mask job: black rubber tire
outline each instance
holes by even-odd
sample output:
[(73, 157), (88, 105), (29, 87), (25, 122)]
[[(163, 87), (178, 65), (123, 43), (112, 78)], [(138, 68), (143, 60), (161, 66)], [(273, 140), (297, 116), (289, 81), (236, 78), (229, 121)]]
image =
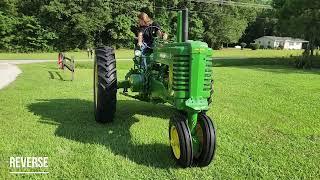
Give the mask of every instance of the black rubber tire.
[(177, 133), (178, 133), (180, 148), (180, 157), (178, 160), (175, 156), (172, 149), (171, 144), (170, 144), (172, 156), (179, 165), (185, 168), (191, 166), (193, 162), (193, 157), (192, 140), (190, 131), (186, 122), (187, 122), (187, 118), (184, 116), (179, 114), (179, 115), (171, 117), (170, 119), (169, 126), (169, 142), (171, 142), (171, 130), (172, 126), (176, 127)]
[(210, 164), (214, 157), (216, 148), (216, 133), (214, 125), (210, 117), (208, 116), (204, 113), (199, 113), (198, 116), (198, 126), (199, 124), (202, 130), (203, 142), (200, 147), (201, 151), (199, 156), (194, 158), (194, 163), (196, 166), (203, 167), (207, 166)]
[(210, 97), (208, 99), (208, 104), (209, 106), (212, 102), (212, 98), (214, 91), (213, 85), (214, 87), (213, 83), (214, 85), (214, 80), (211, 80), (211, 84)]
[(116, 110), (117, 92), (117, 82), (116, 61), (115, 56), (113, 48), (107, 47), (100, 47), (95, 50), (94, 73), (94, 112), (96, 121), (102, 123), (112, 122), (114, 118)]

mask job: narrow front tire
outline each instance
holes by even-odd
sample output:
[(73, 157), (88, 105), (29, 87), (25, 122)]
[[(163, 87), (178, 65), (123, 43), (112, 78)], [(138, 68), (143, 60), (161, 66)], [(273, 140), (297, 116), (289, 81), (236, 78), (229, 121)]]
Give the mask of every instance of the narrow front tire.
[(176, 162), (183, 167), (189, 167), (191, 166), (193, 161), (193, 157), (192, 140), (190, 131), (187, 125), (187, 118), (182, 115), (177, 115), (179, 116), (174, 116), (170, 118), (169, 129), (169, 136), (170, 144), (173, 156), (174, 157)]
[(210, 164), (214, 157), (216, 148), (216, 131), (213, 123), (210, 117), (205, 114), (204, 112), (198, 114), (198, 120), (196, 128), (196, 135), (200, 142), (200, 152), (198, 152), (198, 156), (196, 157), (194, 162), (196, 166), (202, 167), (207, 166)]

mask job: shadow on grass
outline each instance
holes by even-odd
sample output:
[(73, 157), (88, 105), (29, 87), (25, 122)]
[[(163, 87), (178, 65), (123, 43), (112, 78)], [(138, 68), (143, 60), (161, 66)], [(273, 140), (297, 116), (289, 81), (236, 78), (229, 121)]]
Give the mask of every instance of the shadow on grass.
[[(251, 69), (265, 71), (276, 73), (283, 73), (287, 74), (291, 73), (308, 74), (316, 74), (320, 75), (319, 67), (312, 70), (307, 70), (299, 69), (295, 68), (295, 59), (293, 58), (218, 58), (213, 60), (213, 67), (237, 67), (247, 69)], [(319, 65), (320, 67), (320, 63), (319, 61)]]
[(50, 78), (51, 79), (57, 79), (57, 78), (62, 81), (65, 81), (58, 71), (48, 71)]
[(244, 66), (263, 65), (280, 65), (294, 67), (295, 60), (292, 58), (219, 58), (213, 60), (213, 66), (215, 67), (219, 67), (238, 66)]
[[(40, 102), (29, 105), (28, 109), (35, 114), (41, 116), (41, 123), (44, 123), (58, 125), (55, 135), (83, 143), (100, 144), (111, 150), (114, 154), (123, 156), (139, 164), (165, 169), (175, 167), (175, 163), (171, 157), (170, 146), (163, 144), (148, 144), (136, 145), (131, 140), (130, 128), (134, 123), (139, 121), (133, 116), (136, 114), (152, 117), (157, 117), (165, 119), (168, 119), (174, 110), (168, 106), (162, 105), (151, 105), (147, 103), (131, 100), (119, 100), (117, 104), (117, 110), (116, 117), (113, 123), (105, 124), (100, 124), (95, 122), (93, 114), (93, 105), (91, 101), (76, 99), (53, 99), (51, 100), (43, 100)], [(148, 133), (147, 129), (143, 130)]]

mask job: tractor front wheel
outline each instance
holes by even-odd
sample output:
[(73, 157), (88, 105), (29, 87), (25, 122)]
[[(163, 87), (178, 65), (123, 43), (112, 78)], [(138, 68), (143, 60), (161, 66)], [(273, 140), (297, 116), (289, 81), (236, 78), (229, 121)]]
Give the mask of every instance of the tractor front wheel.
[(183, 167), (190, 167), (192, 164), (193, 160), (193, 156), (192, 143), (191, 134), (187, 124), (187, 118), (182, 115), (178, 114), (180, 115), (176, 116), (170, 118), (169, 129), (169, 138), (172, 151), (172, 153), (177, 163), (181, 165)]
[(215, 128), (209, 116), (208, 116), (204, 113), (199, 113), (198, 116), (198, 120), (196, 128), (196, 135), (200, 142), (200, 150), (197, 154), (195, 158), (195, 165), (202, 167), (209, 165), (213, 158), (215, 153), (216, 145), (216, 133)]
[(100, 47), (95, 50), (94, 73), (94, 112), (96, 121), (102, 123), (112, 122), (116, 111), (116, 104), (117, 84), (116, 63), (114, 51), (111, 47)]

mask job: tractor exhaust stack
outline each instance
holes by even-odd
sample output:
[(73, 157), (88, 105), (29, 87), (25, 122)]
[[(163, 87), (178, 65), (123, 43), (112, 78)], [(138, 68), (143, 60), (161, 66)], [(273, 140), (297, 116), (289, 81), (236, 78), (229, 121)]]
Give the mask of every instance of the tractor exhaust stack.
[(178, 12), (178, 16), (177, 29), (177, 42), (179, 43), (188, 41), (188, 33), (189, 29), (188, 16), (188, 9), (186, 8)]
[(182, 35), (182, 42), (184, 42), (188, 41), (188, 32), (189, 28), (188, 17), (188, 8), (184, 8), (186, 9), (182, 10), (182, 32), (183, 30)]

